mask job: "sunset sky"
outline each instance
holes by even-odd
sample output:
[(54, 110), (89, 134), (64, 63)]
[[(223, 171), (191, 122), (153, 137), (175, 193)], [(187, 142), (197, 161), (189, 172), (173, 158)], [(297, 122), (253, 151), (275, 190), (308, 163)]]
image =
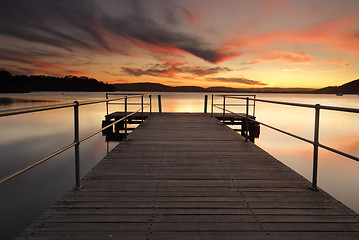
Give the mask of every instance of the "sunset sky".
[(346, 83), (359, 77), (359, 0), (177, 0), (63, 0), (59, 1), (39, 0), (2, 0), (0, 10), (0, 69), (16, 74), (36, 75), (40, 74), (60, 76), (71, 75), (85, 75), (108, 83), (153, 82), (174, 86), (184, 85), (241, 87), (301, 87), (318, 88)]

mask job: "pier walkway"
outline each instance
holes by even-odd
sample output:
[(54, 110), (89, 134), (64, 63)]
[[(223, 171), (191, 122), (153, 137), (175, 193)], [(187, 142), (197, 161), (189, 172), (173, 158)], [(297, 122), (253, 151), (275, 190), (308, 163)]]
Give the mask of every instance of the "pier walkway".
[(152, 115), (141, 125), (130, 134), (127, 142), (122, 142), (89, 172), (82, 180), (83, 189), (68, 192), (35, 222), (20, 235), (18, 239), (169, 239), (177, 240), (190, 239), (325, 239), (359, 239), (359, 221), (357, 214), (323, 191), (316, 192), (309, 189), (311, 183), (250, 142), (245, 142), (244, 138), (214, 118), (204, 114), (192, 114), (174, 113)]

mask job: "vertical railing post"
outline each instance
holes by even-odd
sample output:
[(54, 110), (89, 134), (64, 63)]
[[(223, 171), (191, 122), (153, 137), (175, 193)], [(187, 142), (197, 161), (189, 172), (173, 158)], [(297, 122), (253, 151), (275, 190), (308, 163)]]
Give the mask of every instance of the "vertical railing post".
[(204, 104), (204, 113), (207, 113), (208, 97), (208, 95), (205, 95)]
[(141, 95), (141, 118), (142, 122), (141, 120), (142, 124), (144, 120), (144, 111), (142, 110), (144, 110), (143, 106), (144, 108), (143, 101), (143, 95)]
[(253, 98), (254, 99), (253, 102), (253, 118), (255, 115), (255, 111), (256, 99), (256, 95), (254, 95)]
[(152, 115), (152, 97), (153, 96), (149, 95), (150, 107), (150, 115)]
[(76, 189), (80, 189), (81, 188), (80, 181), (80, 160), (79, 143), (80, 145), (79, 138), (79, 103), (80, 102), (76, 101), (74, 103), (74, 134), (75, 152), (75, 179), (76, 183), (75, 187)]
[(249, 99), (247, 96), (246, 101), (246, 113), (245, 126), (245, 130), (246, 132), (245, 137), (245, 141), (248, 142), (249, 125), (249, 118), (248, 114), (249, 110)]
[(158, 105), (159, 113), (162, 113), (161, 98), (161, 95), (158, 95)]
[(212, 93), (211, 104), (211, 117), (213, 117), (213, 110), (214, 106), (213, 99), (213, 95)]
[[(109, 102), (107, 101), (106, 102), (106, 115), (110, 114), (107, 112), (109, 111), (108, 106)], [(106, 100), (109, 100), (108, 99), (108, 93), (106, 93)]]
[(316, 104), (315, 107), (315, 119), (314, 138), (314, 142), (313, 147), (314, 145), (313, 154), (313, 168), (312, 185), (309, 187), (313, 190), (318, 191), (317, 184), (317, 180), (318, 162), (318, 155), (319, 137), (319, 130), (320, 112), (320, 104)]
[(224, 94), (223, 97), (223, 126), (225, 123), (225, 99), (226, 99)]
[(127, 102), (128, 100), (126, 95), (125, 100), (125, 133), (124, 140), (127, 141), (127, 119), (128, 121), (127, 114)]

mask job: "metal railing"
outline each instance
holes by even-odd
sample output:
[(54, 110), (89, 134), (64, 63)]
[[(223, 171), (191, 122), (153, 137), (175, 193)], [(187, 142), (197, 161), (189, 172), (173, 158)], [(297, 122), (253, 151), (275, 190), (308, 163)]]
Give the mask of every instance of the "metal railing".
[[(226, 103), (226, 98), (239, 99), (245, 97), (253, 97), (253, 99), (256, 99), (256, 95), (250, 94), (251, 95), (246, 94), (234, 95), (213, 95), (212, 93), (211, 115), (212, 117), (214, 112), (214, 107), (219, 109), (222, 110), (222, 122), (224, 126), (225, 122), (226, 112), (232, 113), (232, 114), (243, 117), (243, 114), (239, 114), (234, 112), (227, 109), (226, 110), (226, 106), (236, 107), (241, 106), (245, 106), (246, 108), (245, 123), (245, 139), (247, 142), (249, 138), (248, 134), (249, 124), (248, 120), (249, 118), (249, 107), (252, 107), (252, 117), (256, 116), (255, 115), (255, 101), (250, 105), (248, 100), (245, 104), (232, 104)], [(215, 104), (214, 101), (214, 97), (220, 97), (224, 98), (222, 104)]]
[[(317, 182), (318, 158), (318, 151), (319, 147), (359, 162), (359, 158), (350, 154), (341, 151), (325, 145), (319, 143), (319, 130), (320, 114), (320, 110), (325, 110), (338, 111), (352, 113), (359, 113), (359, 109), (342, 107), (328, 106), (317, 104), (306, 104), (286, 102), (268, 100), (245, 97), (240, 96), (226, 95), (216, 95), (223, 97), (223, 107), (221, 108), (225, 112), (229, 112), (238, 116), (244, 117), (246, 120), (245, 128), (246, 136), (246, 141), (248, 141), (248, 122), (251, 121), (257, 123), (274, 130), (308, 143), (313, 144), (313, 165), (312, 182), (310, 188), (313, 190), (318, 191)], [(251, 118), (249, 118), (248, 111), (250, 101), (253, 101), (253, 106), (255, 106), (255, 102), (259, 102), (291, 106), (315, 109), (314, 130), (314, 139), (312, 140), (308, 139), (286, 131), (280, 129), (269, 125)], [(232, 111), (225, 109), (225, 98), (229, 98), (242, 100), (246, 100), (245, 106), (246, 106), (246, 114), (235, 113)], [(212, 108), (215, 106), (212, 100)]]
[[(234, 95), (222, 95), (224, 94), (218, 95), (214, 95), (212, 94), (211, 114), (212, 117), (214, 112), (214, 107), (222, 110), (224, 115), (226, 111), (224, 110), (226, 107), (227, 106), (245, 106), (252, 107), (253, 112), (252, 113), (254, 117), (255, 115), (255, 102), (254, 100), (253, 104), (241, 104), (235, 103), (237, 104), (226, 103), (226, 98), (230, 98), (235, 99), (246, 97), (253, 97), (253, 99), (256, 99), (256, 95), (250, 94), (251, 95), (246, 94)], [(217, 104), (214, 103), (214, 97), (222, 97), (223, 99), (222, 105), (221, 103)]]
[[(144, 103), (144, 96), (149, 96), (150, 100), (152, 95), (146, 94), (138, 94), (134, 95), (130, 94), (120, 94), (125, 96), (118, 98), (109, 99), (106, 93), (106, 100), (96, 100), (80, 102), (76, 101), (72, 103), (59, 104), (27, 108), (4, 110), (0, 111), (0, 117), (29, 113), (52, 110), (73, 107), (74, 109), (74, 142), (68, 145), (45, 157), (35, 163), (24, 168), (0, 180), (0, 184), (5, 182), (19, 175), (44, 162), (69, 149), (75, 146), (75, 179), (76, 183), (75, 188), (80, 189), (81, 188), (80, 181), (80, 155), (79, 146), (81, 142), (83, 142), (108, 128), (113, 126), (121, 121), (125, 122), (125, 140), (127, 140), (127, 119), (141, 110), (143, 115), (143, 110), (148, 107), (151, 109), (151, 101), (147, 104)], [(101, 103), (106, 102), (106, 112), (108, 116), (108, 103), (116, 101), (124, 101), (123, 105), (125, 109), (125, 116), (119, 119), (97, 131), (83, 138), (79, 139), (79, 106)], [(127, 100), (131, 98), (141, 98), (141, 103), (135, 105), (141, 105), (141, 108), (129, 114), (127, 110), (129, 104)]]

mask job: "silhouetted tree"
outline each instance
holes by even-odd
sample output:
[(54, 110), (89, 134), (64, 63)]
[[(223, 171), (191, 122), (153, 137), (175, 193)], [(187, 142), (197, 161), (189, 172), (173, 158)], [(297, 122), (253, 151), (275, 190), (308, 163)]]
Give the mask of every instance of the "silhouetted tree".
[(70, 75), (62, 78), (58, 77), (41, 75), (33, 76), (20, 75), (12, 76), (10, 72), (4, 71), (0, 71), (0, 92), (18, 92), (41, 91), (115, 91), (115, 87), (113, 85), (101, 82), (95, 79), (84, 76), (79, 77)]

